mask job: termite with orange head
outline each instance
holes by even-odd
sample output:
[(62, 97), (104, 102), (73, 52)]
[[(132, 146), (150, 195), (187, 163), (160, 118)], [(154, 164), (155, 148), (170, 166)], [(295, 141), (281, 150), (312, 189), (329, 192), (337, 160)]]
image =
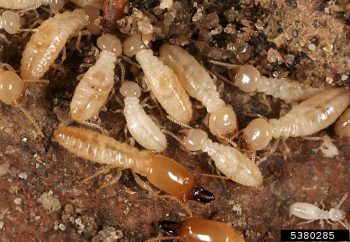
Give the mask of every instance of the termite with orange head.
[(81, 80), (75, 90), (70, 107), (70, 112), (73, 119), (77, 121), (84, 121), (98, 115), (100, 110), (105, 103), (114, 85), (114, 71), (117, 58), (122, 53), (122, 45), (120, 41), (116, 36), (109, 34), (104, 34), (97, 39), (97, 45), (101, 50), (99, 57), (94, 66), (90, 67)]
[(46, 20), (38, 27), (36, 32), (32, 35), (30, 40), (27, 44), (22, 56), (21, 65), (20, 69), (22, 78), (34, 80), (39, 79), (45, 74), (58, 56), (60, 52), (64, 47), (69, 37), (76, 34), (84, 28), (89, 22), (89, 18), (83, 9), (77, 9), (71, 12), (69, 10), (57, 15)]
[(238, 231), (229, 225), (225, 223), (217, 221), (206, 219), (192, 218), (188, 220), (183, 222), (177, 222), (164, 220), (159, 222), (160, 228), (172, 237), (162, 237), (150, 239), (145, 242), (150, 242), (168, 240), (178, 240), (182, 242), (245, 242), (243, 235)]
[(350, 103), (350, 91), (343, 88), (334, 88), (330, 89), (327, 89), (295, 106), (284, 116), (278, 119), (273, 119), (267, 120), (260, 118), (253, 120), (243, 131), (242, 137), (247, 144), (248, 148), (258, 150), (264, 149), (268, 145), (272, 138), (277, 138), (300, 137), (314, 134), (334, 123), (339, 116), (340, 116)]
[(145, 81), (158, 101), (167, 113), (175, 120), (184, 123), (189, 123), (192, 117), (192, 106), (188, 96), (175, 73), (157, 57), (153, 55), (153, 51), (146, 48), (141, 39), (141, 35), (135, 35), (128, 38), (123, 44), (123, 53), (130, 57), (136, 55), (137, 60), (145, 74)]
[[(253, 66), (248, 64), (242, 65), (237, 65), (225, 63), (220, 62), (211, 60), (211, 63), (224, 66), (230, 68), (229, 74), (231, 81), (227, 79), (227, 82), (236, 86), (242, 91), (248, 93), (257, 92), (266, 94), (285, 101), (290, 103), (295, 102), (301, 101), (311, 97), (315, 95), (323, 90), (323, 88), (315, 88), (298, 82), (292, 81), (287, 78), (272, 78), (266, 77), (261, 75), (257, 68)], [(226, 77), (221, 79), (226, 80)]]
[(65, 0), (0, 0), (0, 8), (12, 9), (21, 10), (32, 10), (38, 8), (42, 5), (49, 5), (52, 11), (57, 12), (61, 9), (62, 9), (65, 4)]
[(350, 108), (349, 108), (344, 111), (344, 112), (339, 118), (336, 123), (334, 127), (334, 130), (336, 134), (342, 137), (350, 137)]
[(213, 80), (203, 66), (191, 55), (179, 46), (174, 45), (164, 44), (160, 49), (160, 59), (174, 71), (182, 83), (185, 89), (191, 97), (195, 98), (201, 102), (207, 109), (208, 113), (210, 113), (209, 126), (210, 131), (216, 136), (230, 138), (237, 132), (237, 124), (235, 112), (231, 106), (225, 104), (225, 102), (221, 99)]
[[(25, 90), (26, 82), (48, 83), (44, 80), (22, 80), (17, 74), (10, 66), (6, 64), (0, 63), (0, 100), (6, 104), (19, 108), (34, 126), (39, 134), (43, 137), (44, 136), (41, 130), (30, 115), (19, 104), (19, 100), (22, 96)], [(4, 68), (7, 67), (7, 70)]]
[(127, 123), (128, 130), (136, 141), (145, 148), (153, 151), (161, 152), (165, 150), (167, 146), (167, 141), (165, 136), (160, 129), (152, 119), (147, 115), (142, 107), (139, 102), (139, 98), (141, 94), (141, 89), (137, 83), (129, 81), (125, 81), (122, 85), (120, 89), (121, 94), (125, 97), (124, 101), (125, 105), (124, 109), (124, 113)]
[(200, 186), (191, 172), (171, 158), (145, 150), (141, 151), (118, 141), (108, 136), (82, 128), (72, 127), (68, 126), (66, 127), (59, 127), (54, 133), (54, 140), (69, 151), (77, 156), (94, 162), (124, 169), (130, 169), (139, 174), (146, 177), (151, 184), (171, 195), (179, 199), (186, 199), (195, 200), (201, 202), (208, 203), (214, 200), (214, 195)]

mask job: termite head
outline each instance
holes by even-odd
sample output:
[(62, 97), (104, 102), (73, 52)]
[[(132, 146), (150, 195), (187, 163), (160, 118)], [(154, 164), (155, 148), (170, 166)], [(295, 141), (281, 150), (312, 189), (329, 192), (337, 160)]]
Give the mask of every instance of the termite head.
[(130, 57), (131, 57), (137, 54), (137, 52), (142, 51), (140, 50), (146, 49), (146, 45), (143, 43), (142, 38), (140, 34), (136, 34), (136, 35), (131, 36), (124, 41), (123, 46), (123, 50), (124, 54)]
[(141, 95), (141, 89), (137, 83), (129, 81), (125, 81), (122, 85), (120, 89), (120, 93), (125, 97), (134, 97), (139, 98)]
[(260, 73), (254, 66), (250, 65), (243, 65), (233, 69), (233, 70), (230, 74), (231, 78), (236, 86), (241, 90), (244, 92), (250, 93), (255, 91), (259, 85), (260, 83), (261, 77)]
[(272, 130), (271, 126), (265, 119), (261, 118), (257, 118), (257, 119), (252, 120), (244, 130), (241, 138), (246, 145), (248, 149), (255, 150), (261, 150), (265, 148), (270, 142), (272, 138)]
[(3, 71), (0, 67), (0, 100), (9, 105), (14, 105), (16, 101), (20, 98), (23, 93), (24, 87), (24, 81), (13, 71)]
[(339, 209), (335, 208), (331, 208), (329, 211), (329, 218), (333, 221), (341, 221), (345, 219), (345, 214), (346, 216), (345, 212)]
[(225, 223), (213, 220), (205, 219), (192, 218), (184, 222), (160, 221), (159, 224), (162, 230), (163, 230), (170, 235), (176, 235), (183, 241), (228, 241), (245, 242), (244, 238), (241, 233), (233, 228), (229, 225)]
[(3, 27), (7, 33), (8, 32), (10, 34), (15, 34), (19, 31), (21, 26), (19, 14), (8, 10), (7, 10), (3, 12), (1, 17), (2, 19), (3, 24), (2, 22)]
[(208, 138), (208, 136), (206, 132), (202, 130), (198, 129), (186, 129), (181, 131), (181, 135), (182, 133), (183, 135), (182, 141), (185, 148), (189, 151), (201, 151), (205, 143)]
[(65, 3), (65, 0), (51, 0), (49, 6), (50, 4), (50, 8), (53, 12), (57, 12), (64, 7)]
[(212, 134), (217, 135), (215, 136), (230, 138), (237, 132), (237, 121), (235, 113), (232, 107), (228, 105), (219, 108), (214, 111), (210, 114), (209, 123), (209, 128)]
[(115, 35), (109, 34), (102, 34), (97, 40), (97, 46), (103, 51), (108, 51), (113, 53), (117, 56), (119, 56), (122, 52), (122, 45), (120, 40)]
[(150, 183), (171, 195), (180, 199), (186, 199), (193, 200), (204, 203), (210, 203), (215, 199), (214, 195), (197, 184), (197, 182), (193, 174), (180, 164), (173, 160), (165, 156), (159, 155), (154, 155), (149, 159), (150, 164), (150, 168), (147, 177)]

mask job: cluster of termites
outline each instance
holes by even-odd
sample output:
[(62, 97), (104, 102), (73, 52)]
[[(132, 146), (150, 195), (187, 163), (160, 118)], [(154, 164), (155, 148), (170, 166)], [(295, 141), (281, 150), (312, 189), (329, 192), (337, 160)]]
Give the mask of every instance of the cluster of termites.
[[(43, 135), (39, 126), (21, 106), (19, 101), (25, 91), (27, 82), (41, 83), (47, 81), (42, 79), (64, 49), (69, 37), (80, 36), (87, 29), (90, 35), (100, 35), (96, 42), (97, 60), (79, 79), (70, 104), (69, 114), (72, 120), (82, 125), (91, 125), (90, 121), (97, 118), (101, 110), (113, 96), (123, 96), (122, 109), (126, 122), (126, 127), (135, 141), (145, 149), (140, 150), (130, 145), (118, 141), (106, 134), (84, 128), (71, 126), (60, 126), (54, 131), (53, 139), (70, 152), (84, 159), (105, 165), (104, 169), (131, 169), (137, 183), (153, 192), (148, 184), (140, 179), (138, 175), (145, 177), (149, 183), (180, 201), (191, 200), (208, 204), (214, 200), (214, 195), (199, 185), (193, 172), (174, 160), (159, 153), (167, 149), (167, 134), (176, 139), (189, 152), (204, 152), (213, 160), (216, 167), (227, 179), (245, 186), (255, 187), (263, 185), (263, 176), (257, 164), (247, 154), (246, 149), (255, 151), (266, 149), (272, 139), (307, 136), (314, 134), (336, 122), (335, 133), (340, 136), (350, 137), (350, 110), (346, 109), (350, 102), (350, 91), (343, 88), (313, 88), (285, 79), (262, 77), (256, 68), (250, 65), (235, 65), (214, 61), (210, 63), (227, 67), (229, 71), (229, 82), (244, 92), (260, 92), (295, 104), (289, 112), (278, 119), (256, 118), (239, 132), (234, 106), (227, 105), (220, 96), (213, 78), (205, 68), (184, 48), (166, 43), (161, 46), (157, 56), (150, 47), (150, 35), (135, 34), (121, 41), (116, 34), (108, 33), (100, 34), (101, 29), (98, 23), (100, 18), (98, 1), (71, 1), (80, 7), (72, 11), (61, 11), (66, 1), (60, 0), (28, 0), (18, 1), (0, 0), (0, 7), (7, 9), (0, 14), (0, 29), (4, 29), (8, 34), (15, 34), (26, 29), (21, 29), (21, 16), (28, 11), (34, 11), (42, 5), (49, 5), (53, 14), (36, 28), (25, 48), (20, 65), (20, 76), (6, 62), (0, 65), (0, 100), (5, 104), (19, 107), (31, 121), (39, 133)], [(177, 239), (184, 241), (245, 241), (240, 233), (227, 224), (211, 220), (191, 218), (184, 222), (160, 221), (160, 226), (170, 233), (174, 233), (172, 237), (156, 238), (150, 240)], [(319, 219), (336, 221), (346, 227), (344, 212), (339, 209), (346, 197), (336, 207), (326, 211), (307, 203), (295, 203), (290, 208), (290, 214), (312, 221)], [(150, 95), (172, 121), (184, 128), (176, 134), (158, 125), (157, 121), (147, 113), (140, 98), (145, 89), (150, 91)], [(144, 75), (143, 85), (136, 80), (124, 80), (124, 72), (121, 78), (116, 78), (115, 68), (125, 56), (135, 58)], [(212, 140), (206, 131), (189, 126), (193, 118), (194, 107), (190, 98), (198, 100), (206, 109), (209, 117), (204, 120), (210, 132), (218, 141)], [(121, 81), (119, 92), (115, 92), (114, 88), (117, 80)], [(199, 235), (203, 235), (207, 239), (201, 239)], [(112, 183), (118, 182), (119, 176)], [(66, 60), (63, 54), (62, 61)]]

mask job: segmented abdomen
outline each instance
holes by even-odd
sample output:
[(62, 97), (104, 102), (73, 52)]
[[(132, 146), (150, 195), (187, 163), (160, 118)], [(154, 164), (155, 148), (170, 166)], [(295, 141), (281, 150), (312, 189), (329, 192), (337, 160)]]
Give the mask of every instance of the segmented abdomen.
[(83, 121), (91, 118), (99, 114), (100, 109), (105, 103), (113, 87), (114, 83), (114, 69), (115, 65), (116, 57), (113, 53), (106, 51), (101, 51), (100, 56), (95, 65), (86, 72), (76, 88), (74, 94), (71, 104), (70, 109), (71, 115), (74, 120)]
[(57, 57), (67, 41), (68, 37), (79, 32), (82, 29), (88, 24), (88, 18), (83, 9), (77, 9), (72, 12), (66, 11), (60, 14), (56, 14), (55, 16), (50, 18), (45, 21), (38, 27), (38, 31), (33, 34), (22, 55), (21, 66), (21, 78), (28, 80), (36, 80), (41, 78), (46, 72)]
[(180, 47), (175, 45), (164, 44), (160, 50), (160, 56), (164, 63), (170, 67), (176, 74), (186, 90), (190, 96), (198, 100), (203, 103), (209, 113), (225, 105), (224, 101), (220, 97), (213, 79), (210, 76), (202, 65), (191, 55)]
[(131, 134), (139, 144), (146, 148), (146, 149), (153, 150), (160, 152), (164, 151), (167, 145), (166, 137), (152, 119), (148, 116), (140, 105), (138, 99), (134, 97), (128, 97), (124, 99), (125, 104), (124, 113), (127, 123), (127, 127)]
[(82, 128), (74, 127), (59, 127), (54, 133), (54, 140), (58, 142), (62, 146), (72, 153), (84, 159), (85, 159), (102, 164), (106, 164), (127, 169), (132, 169), (136, 172), (142, 175), (147, 174), (149, 156), (153, 153), (146, 151), (140, 151), (123, 143), (119, 142), (108, 136)]
[(153, 54), (152, 50), (142, 50), (137, 53), (136, 56), (137, 61), (139, 62), (146, 76), (145, 80), (148, 85), (159, 102), (169, 115), (173, 117), (176, 120), (184, 123), (188, 123), (192, 117), (192, 106), (188, 96), (174, 72), (172, 70), (156, 57)]

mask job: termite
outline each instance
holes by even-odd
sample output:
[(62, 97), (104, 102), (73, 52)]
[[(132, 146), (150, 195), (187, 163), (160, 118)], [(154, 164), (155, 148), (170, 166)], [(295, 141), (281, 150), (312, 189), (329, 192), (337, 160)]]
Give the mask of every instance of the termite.
[[(22, 96), (25, 90), (26, 82), (30, 82), (47, 83), (43, 80), (22, 80), (10, 66), (6, 64), (0, 64), (0, 100), (6, 104), (19, 108), (33, 125), (37, 131), (42, 137), (44, 136), (41, 130), (30, 115), (27, 112), (24, 108), (19, 105), (18, 101)], [(8, 70), (3, 69), (6, 65)]]
[(334, 130), (336, 134), (342, 137), (350, 137), (350, 108), (347, 108), (344, 113), (340, 116), (336, 123), (334, 127)]
[[(242, 65), (235, 65), (211, 60), (210, 62), (217, 65), (221, 65), (230, 68), (229, 76), (231, 80), (225, 81), (236, 86), (242, 91), (248, 93), (257, 92), (266, 94), (285, 101), (291, 103), (301, 101), (310, 98), (318, 93), (324, 89), (322, 88), (315, 88), (298, 82), (292, 81), (287, 78), (272, 78), (266, 77), (261, 75), (257, 68), (253, 66), (248, 64)], [(223, 80), (227, 80), (224, 77)]]
[(258, 118), (252, 121), (243, 131), (242, 137), (247, 144), (248, 148), (258, 150), (264, 149), (268, 145), (272, 138), (283, 138), (305, 136), (314, 134), (334, 123), (339, 116), (340, 116), (350, 103), (350, 91), (343, 88), (334, 88), (330, 89), (326, 89), (314, 96), (293, 107), (286, 115), (278, 119), (274, 119), (266, 120), (262, 118)]
[(181, 131), (184, 135), (183, 139), (181, 140), (184, 147), (189, 151), (202, 151), (207, 153), (213, 160), (215, 164), (219, 171), (223, 173), (226, 177), (240, 184), (247, 186), (258, 186), (262, 184), (263, 178), (261, 173), (257, 165), (250, 159), (235, 148), (230, 146), (227, 146), (214, 142), (210, 139), (205, 131), (198, 129), (194, 129), (190, 128)]
[(124, 109), (124, 113), (127, 123), (128, 130), (136, 141), (145, 148), (153, 151), (161, 152), (165, 150), (167, 146), (167, 141), (165, 136), (160, 129), (152, 119), (147, 115), (142, 107), (139, 102), (139, 98), (141, 94), (141, 88), (134, 82), (129, 81), (125, 81), (122, 85), (120, 89), (121, 94), (125, 97), (124, 101), (125, 105)]
[(291, 205), (289, 211), (290, 216), (294, 215), (295, 216), (306, 220), (310, 220), (307, 222), (302, 222), (305, 223), (310, 223), (316, 220), (326, 220), (326, 222), (332, 224), (329, 220), (336, 222), (338, 222), (348, 230), (350, 229), (343, 221), (345, 218), (345, 212), (339, 209), (340, 207), (346, 199), (348, 195), (347, 193), (341, 200), (336, 207), (330, 209), (329, 211), (321, 209), (316, 206), (315, 205), (303, 202), (298, 202)]
[(153, 55), (153, 51), (146, 48), (141, 39), (141, 35), (135, 35), (128, 38), (123, 44), (124, 53), (128, 56), (136, 55), (137, 60), (145, 74), (145, 81), (161, 105), (170, 116), (176, 120), (183, 123), (189, 123), (192, 117), (192, 106), (188, 96), (175, 73), (157, 57)]
[(122, 45), (120, 41), (116, 36), (109, 34), (104, 34), (97, 39), (97, 45), (101, 50), (99, 57), (94, 66), (90, 67), (88, 71), (84, 75), (77, 86), (74, 93), (70, 107), (70, 112), (73, 119), (77, 121), (84, 121), (98, 115), (100, 110), (105, 103), (114, 85), (114, 76), (115, 62), (117, 61), (117, 57), (122, 53)]
[(54, 133), (54, 140), (66, 149), (81, 158), (89, 160), (94, 162), (124, 169), (129, 169), (147, 178), (150, 183), (169, 194), (179, 199), (184, 199), (195, 200), (199, 202), (208, 203), (214, 201), (214, 195), (210, 192), (202, 188), (197, 182), (193, 174), (179, 163), (168, 157), (145, 150), (141, 151), (118, 141), (106, 135), (82, 128), (68, 126), (57, 128)]
[(179, 46), (174, 45), (164, 44), (160, 49), (160, 59), (173, 70), (179, 78), (188, 94), (192, 97), (200, 101), (207, 109), (208, 113), (210, 113), (209, 126), (210, 131), (215, 135), (221, 137), (232, 137), (237, 131), (237, 122), (235, 113), (232, 107), (228, 105), (221, 99), (213, 79), (210, 76), (203, 66), (191, 55)]
[(38, 27), (36, 32), (32, 35), (30, 40), (27, 44), (22, 56), (21, 65), (20, 69), (22, 78), (31, 80), (40, 79), (47, 71), (51, 65), (58, 56), (70, 36), (76, 34), (89, 23), (88, 17), (83, 9), (77, 9), (72, 12), (68, 11), (56, 15), (46, 20)]
[(0, 8), (23, 10), (27, 10), (26, 9), (30, 10), (35, 9), (41, 6), (42, 5), (50, 5), (51, 10), (56, 12), (61, 9), (62, 9), (65, 3), (65, 0), (0, 0)]
[(188, 220), (183, 222), (177, 222), (164, 220), (159, 222), (159, 227), (172, 237), (162, 237), (150, 239), (145, 242), (168, 240), (179, 240), (182, 242), (245, 242), (243, 235), (238, 231), (229, 225), (225, 223), (213, 220), (196, 218), (192, 218)]

